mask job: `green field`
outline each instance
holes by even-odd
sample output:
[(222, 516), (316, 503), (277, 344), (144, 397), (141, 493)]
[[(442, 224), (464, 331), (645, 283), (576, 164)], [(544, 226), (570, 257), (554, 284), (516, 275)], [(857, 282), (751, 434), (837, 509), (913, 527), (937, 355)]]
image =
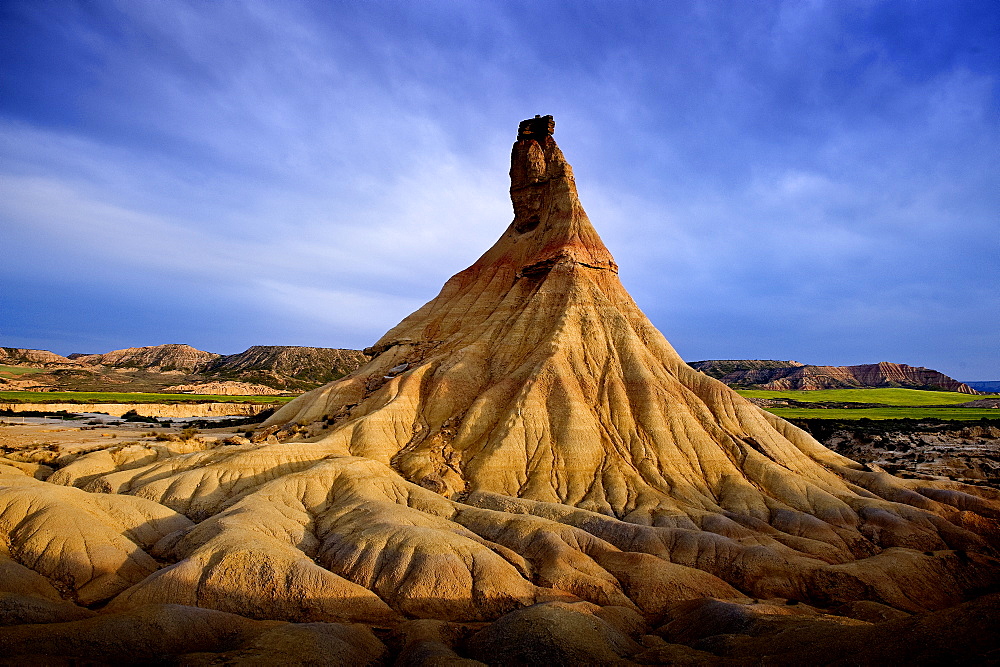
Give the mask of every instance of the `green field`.
[(880, 407), (857, 408), (847, 407), (777, 407), (765, 408), (770, 412), (783, 418), (794, 419), (821, 419), (854, 420), (865, 418), (878, 420), (889, 419), (910, 419), (977, 420), (983, 418), (1000, 419), (1000, 409), (956, 407), (960, 404), (982, 398), (995, 398), (999, 395), (971, 395), (954, 392), (932, 391), (898, 388), (865, 388), (804, 391), (738, 390), (745, 398), (786, 399), (812, 404), (833, 403), (881, 404)]
[(294, 397), (207, 395), (167, 393), (126, 393), (104, 392), (40, 392), (18, 391), (0, 391), (0, 402), (25, 403), (168, 403), (191, 402), (225, 402), (248, 403), (281, 404), (288, 402)]
[(864, 418), (876, 420), (895, 419), (906, 419), (977, 420), (984, 418), (1000, 420), (1000, 409), (913, 407), (891, 407), (887, 408), (838, 408), (820, 409), (798, 408), (764, 408), (769, 412), (785, 419), (811, 419), (856, 420)]
[(17, 366), (0, 365), (0, 374), (14, 376), (37, 373), (43, 373), (47, 371), (47, 369), (41, 368), (36, 368)]
[(783, 391), (761, 390), (737, 390), (739, 394), (749, 398), (790, 399), (803, 402), (837, 402), (876, 403), (897, 406), (938, 406), (959, 404), (982, 398), (995, 397), (999, 395), (971, 395), (954, 392), (921, 390), (900, 388), (866, 388), (864, 389), (838, 389), (805, 391), (793, 390)]

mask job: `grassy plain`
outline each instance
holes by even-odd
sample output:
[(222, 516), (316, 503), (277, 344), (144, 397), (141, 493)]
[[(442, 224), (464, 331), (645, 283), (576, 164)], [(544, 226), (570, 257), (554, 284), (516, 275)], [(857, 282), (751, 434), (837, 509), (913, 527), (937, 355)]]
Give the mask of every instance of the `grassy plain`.
[(0, 365), (0, 375), (17, 376), (26, 374), (45, 373), (50, 369), (40, 368), (35, 368), (19, 366)]
[(19, 391), (0, 391), (0, 402), (29, 403), (166, 403), (193, 402), (230, 402), (245, 403), (282, 404), (290, 401), (294, 397), (255, 396), (205, 395), (169, 393), (82, 392), (41, 392)]
[[(746, 398), (788, 399), (803, 403), (816, 404), (815, 408), (799, 406), (766, 408), (769, 412), (786, 419), (821, 419), (856, 420), (864, 418), (876, 420), (893, 419), (908, 419), (977, 420), (983, 418), (1000, 419), (1000, 409), (957, 407), (961, 404), (981, 398), (997, 397), (997, 395), (971, 395), (954, 392), (932, 391), (898, 388), (865, 388), (803, 391), (737, 390)], [(848, 407), (823, 407), (823, 403), (835, 403), (880, 404), (879, 407), (856, 408)]]
[(742, 395), (749, 398), (790, 399), (802, 402), (818, 403), (831, 402), (878, 403), (885, 405), (914, 407), (919, 406), (941, 406), (958, 404), (989, 397), (997, 397), (997, 395), (972, 395), (955, 392), (933, 391), (899, 388), (861, 388), (857, 389), (838, 389), (805, 391), (797, 390), (778, 391), (768, 390), (737, 390)]
[(822, 409), (773, 407), (765, 410), (785, 419), (811, 419), (856, 420), (864, 418), (875, 420), (896, 419), (917, 419), (966, 420), (993, 419), (1000, 419), (1000, 409), (948, 407), (898, 407), (876, 408), (834, 408)]

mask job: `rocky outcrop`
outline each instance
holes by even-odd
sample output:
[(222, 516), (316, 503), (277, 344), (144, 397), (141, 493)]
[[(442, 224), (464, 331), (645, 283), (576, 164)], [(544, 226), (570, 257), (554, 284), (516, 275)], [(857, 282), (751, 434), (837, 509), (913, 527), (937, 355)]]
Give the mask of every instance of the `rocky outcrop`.
[(250, 383), (233, 381), (216, 381), (191, 384), (167, 386), (164, 391), (208, 395), (248, 396), (265, 395), (280, 395), (286, 392), (262, 385)]
[(897, 475), (913, 478), (948, 480), (972, 484), (984, 484), (1000, 489), (1000, 421), (994, 420), (976, 423), (950, 422), (926, 422), (914, 420), (885, 420), (845, 421), (818, 419), (795, 420), (829, 448), (862, 463), (871, 464)]
[(205, 368), (221, 355), (199, 350), (184, 344), (168, 344), (162, 345), (123, 349), (101, 354), (77, 356), (77, 361), (87, 364), (119, 369), (141, 369), (156, 372), (180, 371), (184, 373), (195, 373)]
[(900, 387), (977, 394), (976, 390), (937, 371), (925, 368), (887, 362), (852, 366), (821, 366), (805, 365), (792, 361), (748, 360), (708, 360), (691, 362), (690, 366), (733, 387), (778, 390), (805, 390), (874, 387)]
[[(477, 508), (535, 516), (580, 528), (624, 550), (663, 555), (636, 532), (638, 524), (694, 540), (688, 560), (670, 547), (672, 563), (698, 568), (752, 596), (869, 596), (902, 605), (895, 572), (907, 572), (909, 592), (922, 600), (941, 599), (940, 581), (917, 573), (939, 568), (894, 547), (934, 552), (962, 533), (984, 553), (992, 553), (996, 515), (995, 499), (972, 486), (961, 491), (963, 501), (923, 480), (901, 480), (838, 456), (799, 429), (751, 404), (725, 385), (687, 367), (631, 300), (618, 279), (616, 266), (579, 204), (571, 170), (539, 118), (540, 130), (514, 144), (511, 171), (514, 220), (498, 242), (475, 263), (449, 280), (436, 298), (398, 324), (368, 350), (374, 360), (350, 376), (302, 396), (282, 408), (265, 423), (282, 437), (305, 432), (316, 451), (363, 457), (385, 463), (410, 482)], [(497, 534), (487, 521), (464, 525), (490, 541)], [(966, 498), (978, 508), (975, 531), (963, 516)], [(753, 557), (742, 548), (754, 542)], [(523, 555), (526, 543), (511, 548)]]

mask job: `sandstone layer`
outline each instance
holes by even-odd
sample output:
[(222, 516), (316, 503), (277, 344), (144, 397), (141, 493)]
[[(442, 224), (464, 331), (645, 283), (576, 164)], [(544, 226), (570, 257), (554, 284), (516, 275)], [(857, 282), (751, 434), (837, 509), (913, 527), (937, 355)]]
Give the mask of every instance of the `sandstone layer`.
[(260, 395), (281, 395), (286, 392), (263, 385), (245, 382), (227, 381), (215, 381), (190, 384), (174, 385), (164, 388), (169, 392), (180, 392), (203, 395), (255, 396)]
[[(382, 644), (342, 629), (352, 622), (378, 628), (400, 664), (456, 664), (469, 658), (493, 664), (666, 663), (715, 664), (772, 654), (811, 661), (815, 636), (826, 637), (843, 661), (872, 649), (873, 618), (902, 638), (957, 622), (986, 625), (997, 617), (994, 597), (954, 607), (1000, 583), (996, 550), (1000, 529), (1000, 495), (994, 489), (898, 477), (831, 452), (802, 430), (760, 409), (717, 380), (687, 366), (622, 288), (618, 268), (579, 203), (572, 171), (552, 137), (551, 116), (522, 122), (512, 153), (510, 186), (515, 219), (492, 248), (367, 350), (372, 360), (351, 374), (302, 396), (277, 411), (249, 441), (190, 450), (149, 451), (143, 446), (85, 453), (40, 482), (18, 466), (0, 464), (0, 544), (9, 544), (18, 614), (60, 616), (48, 603), (72, 603), (79, 618), (0, 631), (0, 648), (30, 654), (29, 637), (44, 638), (58, 654), (79, 657), (122, 627), (170, 627), (149, 640), (173, 656), (183, 651), (172, 638), (201, 618), (193, 661), (256, 660), (271, 646), (338, 640), (365, 661), (382, 659)], [(949, 630), (935, 640), (958, 645), (960, 636)], [(263, 632), (261, 621), (282, 621)], [(979, 654), (996, 647), (984, 640)]]

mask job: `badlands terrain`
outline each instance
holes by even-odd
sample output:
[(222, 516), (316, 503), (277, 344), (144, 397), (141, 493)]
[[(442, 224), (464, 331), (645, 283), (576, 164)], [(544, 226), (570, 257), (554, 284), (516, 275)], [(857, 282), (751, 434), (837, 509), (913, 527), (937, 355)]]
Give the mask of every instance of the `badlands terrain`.
[(0, 390), (62, 391), (175, 392), (232, 395), (278, 395), (311, 389), (343, 376), (364, 364), (368, 360), (358, 350), (287, 346), (254, 346), (239, 354), (225, 355), (202, 351), (185, 344), (168, 344), (117, 350), (102, 354), (71, 354), (68, 358), (48, 351), (0, 347)]
[(683, 362), (625, 292), (612, 259), (579, 203), (571, 169), (554, 140), (551, 116), (522, 121), (510, 160), (514, 220), (492, 248), (367, 350), (365, 365), (286, 404), (246, 437), (134, 433), (131, 441), (52, 449), (27, 446), (0, 467), (0, 651), (6, 664), (427, 664), (852, 664), (986, 662), (998, 659), (1000, 492), (985, 486), (891, 475), (878, 465), (852, 461)]
[(792, 361), (756, 360), (707, 360), (690, 362), (691, 366), (733, 387), (779, 390), (806, 390), (869, 387), (903, 387), (977, 394), (975, 389), (944, 374), (928, 368), (885, 362), (852, 366), (825, 366), (807, 365)]

